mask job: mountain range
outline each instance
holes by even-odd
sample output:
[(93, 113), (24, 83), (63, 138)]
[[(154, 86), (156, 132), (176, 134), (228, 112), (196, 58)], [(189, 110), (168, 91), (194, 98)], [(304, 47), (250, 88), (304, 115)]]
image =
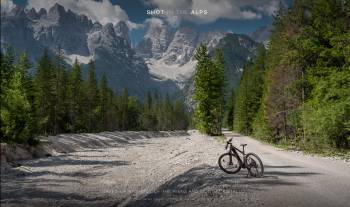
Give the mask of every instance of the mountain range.
[[(102, 24), (91, 20), (84, 15), (77, 14), (57, 3), (50, 10), (41, 9), (37, 11), (33, 9), (28, 10), (17, 6), (9, 12), (1, 14), (1, 50), (3, 51), (7, 45), (14, 47), (18, 52), (27, 51), (32, 61), (36, 61), (42, 53), (44, 48), (48, 48), (51, 54), (56, 54), (59, 47), (63, 50), (67, 64), (72, 64), (76, 59), (84, 66), (91, 59), (95, 61), (96, 73), (100, 79), (104, 74), (107, 78), (110, 86), (114, 91), (118, 92), (124, 88), (128, 88), (130, 94), (143, 98), (147, 91), (152, 91), (156, 90), (162, 94), (178, 95), (183, 93), (190, 99), (193, 89), (193, 78), (196, 62), (193, 57), (196, 47), (201, 43), (206, 43), (211, 53), (215, 47), (221, 48), (224, 53), (226, 64), (226, 75), (230, 87), (237, 84), (244, 64), (255, 56), (258, 47), (262, 45), (247, 35), (242, 35), (218, 31), (201, 32), (192, 27), (184, 26), (173, 28), (165, 23), (157, 24), (149, 24), (146, 32), (141, 41), (133, 47), (129, 34), (129, 29), (126, 23), (122, 21), (113, 23)], [(264, 42), (266, 37), (255, 37), (260, 42)]]

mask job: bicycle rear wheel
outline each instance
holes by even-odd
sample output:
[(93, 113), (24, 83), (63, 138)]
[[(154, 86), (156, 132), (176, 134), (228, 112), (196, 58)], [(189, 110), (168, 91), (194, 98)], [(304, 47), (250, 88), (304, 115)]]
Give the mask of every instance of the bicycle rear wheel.
[(241, 170), (242, 165), (241, 160), (237, 158), (238, 157), (234, 154), (230, 153), (223, 153), (219, 158), (218, 163), (220, 168), (225, 172), (229, 174), (234, 174)]
[(248, 153), (246, 156), (246, 167), (248, 170), (250, 175), (254, 177), (262, 177), (264, 172), (264, 167), (262, 162), (260, 158), (256, 154), (252, 153)]

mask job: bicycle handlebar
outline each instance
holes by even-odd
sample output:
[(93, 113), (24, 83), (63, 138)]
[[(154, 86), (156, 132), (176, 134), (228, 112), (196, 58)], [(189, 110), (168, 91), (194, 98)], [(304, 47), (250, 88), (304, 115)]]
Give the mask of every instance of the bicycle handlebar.
[(228, 140), (225, 148), (226, 149), (227, 149), (229, 144), (231, 144), (232, 140), (232, 139), (233, 138), (229, 139), (229, 142)]

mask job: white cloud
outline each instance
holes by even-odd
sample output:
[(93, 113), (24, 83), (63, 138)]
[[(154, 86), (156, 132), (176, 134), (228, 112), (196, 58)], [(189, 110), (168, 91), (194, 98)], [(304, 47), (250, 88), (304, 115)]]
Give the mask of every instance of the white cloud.
[(15, 4), (11, 1), (13, 0), (1, 0), (0, 5), (1, 3), (0, 7), (1, 5), (1, 13), (6, 13), (12, 10), (15, 6)]
[(142, 28), (145, 26), (142, 24), (140, 24), (132, 22), (129, 20), (127, 21), (126, 22), (126, 23), (129, 29), (131, 30), (136, 29)]
[(162, 19), (158, 18), (153, 17), (155, 18), (150, 18), (145, 20), (145, 23), (151, 27), (160, 27), (164, 25), (164, 21)]
[(181, 14), (179, 15), (169, 14), (165, 15), (168, 22), (172, 24), (177, 23), (184, 19), (194, 22), (199, 23), (207, 23), (216, 21), (220, 18), (235, 19), (258, 19), (265, 15), (272, 15), (278, 8), (279, 0), (166, 0), (144, 0), (145, 4), (161, 9), (174, 11), (179, 10), (207, 10), (209, 14), (195, 15), (185, 15)]
[(273, 15), (279, 8), (279, 1), (271, 1), (267, 4), (263, 5), (257, 7), (257, 9), (267, 15)]
[(28, 0), (27, 8), (34, 8), (37, 10), (44, 8), (47, 10), (51, 8), (55, 3), (58, 3), (67, 9), (69, 9), (76, 13), (85, 15), (92, 20), (100, 22), (101, 24), (105, 24), (110, 22), (112, 23), (116, 23), (120, 21), (125, 21), (130, 29), (135, 29), (141, 26), (130, 21), (127, 14), (122, 8), (117, 5), (113, 5), (109, 0), (102, 0), (98, 1), (92, 0)]

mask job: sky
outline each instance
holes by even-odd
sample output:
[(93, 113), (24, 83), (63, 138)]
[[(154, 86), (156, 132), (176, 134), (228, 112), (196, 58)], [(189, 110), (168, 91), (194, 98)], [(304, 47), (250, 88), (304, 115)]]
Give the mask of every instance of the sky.
[(182, 25), (188, 25), (196, 28), (201, 31), (216, 30), (221, 30), (229, 32), (248, 34), (263, 26), (270, 25), (273, 20), (273, 15), (279, 7), (280, 2), (285, 5), (290, 5), (292, 0), (1, 0), (1, 10), (8, 10), (16, 4), (28, 8), (34, 8), (38, 10), (42, 8), (48, 9), (57, 2), (65, 7), (70, 9), (75, 12), (86, 15), (94, 21), (98, 21), (103, 24), (110, 22), (115, 23), (119, 21), (126, 21), (131, 31), (130, 33), (133, 44), (141, 40), (147, 28), (151, 24), (169, 24), (175, 29)]

